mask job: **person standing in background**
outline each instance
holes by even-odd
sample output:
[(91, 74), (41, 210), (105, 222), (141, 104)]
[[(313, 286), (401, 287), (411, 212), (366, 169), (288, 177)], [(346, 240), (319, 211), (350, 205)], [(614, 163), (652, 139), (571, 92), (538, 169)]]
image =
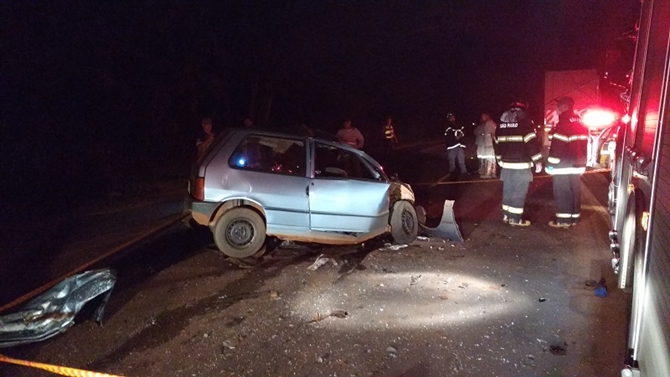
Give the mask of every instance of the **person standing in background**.
[(214, 141), (216, 135), (213, 132), (213, 126), (211, 118), (207, 117), (202, 119), (201, 124), (201, 130), (198, 134), (196, 140), (197, 156), (200, 157), (211, 143)]
[(449, 172), (451, 176), (457, 173), (456, 168), (457, 162), (460, 169), (460, 173), (465, 175), (468, 174), (465, 162), (465, 154), (464, 152), (465, 146), (460, 140), (465, 136), (464, 127), (456, 123), (456, 119), (454, 113), (448, 113), (446, 117), (447, 119), (447, 127), (445, 130), (444, 135), (449, 164)]
[(497, 125), (496, 124), (488, 113), (482, 113), (480, 119), (480, 124), (474, 129), (475, 137), (475, 143), (477, 147), (477, 156), (480, 162), (479, 173), (481, 178), (495, 178), (496, 174), (496, 167), (495, 154), (493, 146), (493, 142)]
[(393, 157), (393, 153), (396, 145), (398, 144), (398, 140), (392, 122), (392, 117), (388, 116), (385, 118), (385, 122), (382, 129), (383, 137), (383, 159), (384, 163), (390, 163)]
[(346, 144), (352, 147), (357, 149), (362, 150), (364, 145), (364, 138), (360, 131), (355, 127), (352, 126), (351, 119), (348, 118), (343, 121), (342, 128), (340, 128), (336, 134), (336, 138), (342, 143)]

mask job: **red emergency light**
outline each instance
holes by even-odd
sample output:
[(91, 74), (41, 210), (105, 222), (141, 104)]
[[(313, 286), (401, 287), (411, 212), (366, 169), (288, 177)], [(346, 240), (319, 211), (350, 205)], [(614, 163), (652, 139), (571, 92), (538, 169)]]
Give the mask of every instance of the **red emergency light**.
[(590, 128), (603, 128), (612, 125), (616, 119), (616, 115), (611, 111), (603, 109), (588, 109), (582, 116), (582, 123)]

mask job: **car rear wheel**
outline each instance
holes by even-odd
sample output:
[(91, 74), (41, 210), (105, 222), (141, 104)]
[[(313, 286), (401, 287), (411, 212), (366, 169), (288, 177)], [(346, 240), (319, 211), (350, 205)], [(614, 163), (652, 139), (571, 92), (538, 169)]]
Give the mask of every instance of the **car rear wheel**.
[(418, 234), (418, 223), (417, 214), (412, 204), (407, 201), (402, 200), (395, 203), (392, 210), (390, 222), (391, 228), (391, 233), (395, 242), (401, 244), (407, 244), (413, 242), (416, 238)]
[(232, 209), (223, 214), (218, 220), (215, 226), (213, 234), (215, 243), (220, 251), (228, 256), (236, 258), (244, 258), (253, 256), (263, 248), (266, 236), (265, 229), (265, 224), (261, 216), (255, 210), (240, 207)]

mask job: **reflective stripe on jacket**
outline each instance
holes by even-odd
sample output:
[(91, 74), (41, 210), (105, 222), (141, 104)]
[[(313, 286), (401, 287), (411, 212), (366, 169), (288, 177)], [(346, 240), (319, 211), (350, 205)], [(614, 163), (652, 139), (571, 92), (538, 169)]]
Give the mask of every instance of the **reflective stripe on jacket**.
[(587, 150), (588, 138), (588, 130), (586, 126), (582, 124), (579, 116), (572, 112), (565, 112), (559, 115), (559, 121), (551, 135), (551, 144), (547, 161), (546, 173), (553, 175), (574, 174), (583, 174), (586, 169)]
[(461, 144), (459, 140), (464, 136), (464, 127), (455, 125), (456, 124), (452, 124), (444, 131), (445, 143), (448, 149), (452, 149), (458, 147), (465, 148), (465, 145)]
[(534, 164), (541, 161), (542, 155), (532, 121), (527, 118), (525, 112), (517, 107), (504, 112), (494, 140), (494, 148), (496, 152), (496, 159), (501, 167), (507, 169), (527, 169), (532, 168)]

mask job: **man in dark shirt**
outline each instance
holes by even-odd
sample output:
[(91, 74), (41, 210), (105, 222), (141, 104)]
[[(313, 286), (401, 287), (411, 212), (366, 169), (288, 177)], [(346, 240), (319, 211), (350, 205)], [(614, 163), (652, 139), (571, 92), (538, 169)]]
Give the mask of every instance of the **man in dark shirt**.
[(465, 162), (465, 155), (464, 150), (466, 145), (462, 144), (462, 139), (465, 135), (463, 126), (457, 124), (455, 116), (453, 113), (447, 113), (447, 127), (444, 132), (445, 142), (447, 150), (449, 164), (450, 174), (456, 174), (456, 164), (458, 163), (461, 174), (468, 174)]

